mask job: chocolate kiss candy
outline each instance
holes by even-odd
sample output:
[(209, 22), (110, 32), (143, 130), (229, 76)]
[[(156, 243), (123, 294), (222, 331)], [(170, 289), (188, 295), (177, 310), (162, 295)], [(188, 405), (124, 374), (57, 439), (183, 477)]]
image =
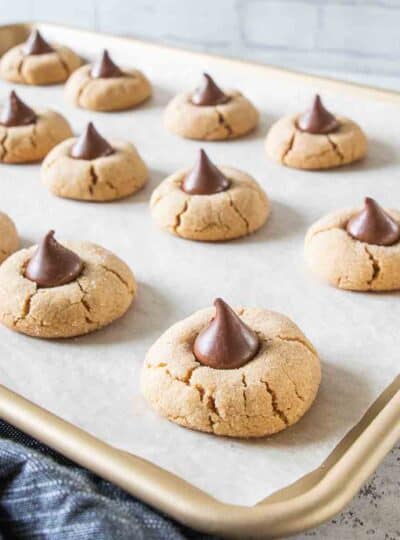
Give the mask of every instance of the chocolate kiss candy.
[(23, 50), (24, 55), (39, 55), (54, 52), (54, 50), (47, 41), (44, 40), (44, 39), (38, 30), (32, 31), (24, 45)]
[(105, 157), (114, 153), (114, 150), (108, 142), (100, 135), (91, 122), (90, 122), (84, 131), (73, 145), (70, 152), (70, 156), (76, 159), (91, 160), (101, 157)]
[(222, 299), (218, 298), (214, 302), (216, 313), (214, 318), (209, 324), (197, 337), (194, 343), (193, 351), (196, 358), (201, 364), (217, 369), (233, 369), (241, 367), (252, 359), (257, 354), (260, 345), (258, 337)]
[(206, 195), (218, 193), (226, 190), (230, 187), (230, 182), (215, 165), (211, 162), (203, 149), (201, 148), (197, 161), (191, 171), (185, 177), (181, 186), (181, 189), (187, 193), (199, 195)]
[(58, 243), (54, 238), (54, 230), (47, 233), (34, 253), (27, 266), (25, 272), (25, 277), (32, 281), (36, 282), (39, 287), (46, 288), (60, 286), (74, 281), (81, 273), (83, 269), (83, 264), (79, 256), (70, 250)]
[(107, 50), (104, 50), (102, 56), (98, 61), (94, 63), (91, 69), (90, 74), (92, 78), (107, 78), (120, 77), (124, 74), (120, 69), (111, 59)]
[(373, 198), (366, 197), (363, 210), (349, 220), (346, 227), (347, 232), (354, 238), (360, 241), (370, 244), (389, 246), (394, 244), (400, 240), (400, 225), (389, 215), (385, 211)]
[(332, 132), (338, 128), (339, 124), (334, 115), (333, 115), (324, 107), (318, 94), (317, 94), (310, 109), (309, 109), (301, 115), (297, 121), (297, 127), (302, 131), (314, 134), (327, 134)]
[(227, 102), (231, 99), (215, 84), (214, 80), (207, 74), (204, 72), (202, 84), (195, 90), (191, 98), (192, 104), (199, 106), (210, 106), (222, 104)]
[(36, 122), (36, 116), (35, 112), (22, 101), (17, 95), (15, 91), (11, 91), (8, 100), (5, 104), (0, 113), (0, 124), (11, 127), (14, 126), (20, 126), (32, 124)]

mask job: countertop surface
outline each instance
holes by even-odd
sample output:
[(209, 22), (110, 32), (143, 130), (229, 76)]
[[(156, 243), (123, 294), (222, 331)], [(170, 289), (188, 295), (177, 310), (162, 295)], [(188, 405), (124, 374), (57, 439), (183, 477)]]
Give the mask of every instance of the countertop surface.
[(310, 538), (329, 540), (396, 540), (400, 538), (399, 500), (400, 494), (400, 443), (391, 452), (380, 466), (372, 477), (363, 487), (359, 493), (347, 507), (331, 521), (317, 528), (295, 536), (294, 539), (299, 540)]

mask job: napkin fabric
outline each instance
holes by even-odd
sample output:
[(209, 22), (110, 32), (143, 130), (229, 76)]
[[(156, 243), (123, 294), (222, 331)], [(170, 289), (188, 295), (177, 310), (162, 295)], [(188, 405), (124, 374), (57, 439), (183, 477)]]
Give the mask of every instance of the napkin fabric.
[(12, 539), (81, 540), (95, 539), (100, 540), (212, 540), (213, 537), (190, 530), (167, 518), (117, 487), (75, 464), (6, 423), (0, 420), (0, 539), (8, 540)]

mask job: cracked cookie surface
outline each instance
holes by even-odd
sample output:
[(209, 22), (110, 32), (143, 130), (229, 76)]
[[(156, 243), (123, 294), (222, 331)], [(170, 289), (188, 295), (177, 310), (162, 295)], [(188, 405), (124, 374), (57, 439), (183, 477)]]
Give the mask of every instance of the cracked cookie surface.
[(180, 170), (167, 178), (153, 191), (150, 202), (152, 216), (158, 225), (165, 230), (183, 238), (202, 241), (217, 241), (234, 239), (252, 233), (261, 227), (266, 221), (270, 212), (270, 204), (267, 196), (258, 183), (251, 177), (243, 172), (233, 168), (220, 166), (219, 170), (230, 180), (231, 184), (227, 190), (211, 195), (191, 195), (181, 190), (181, 185), (189, 170)]
[(113, 154), (91, 160), (75, 159), (70, 156), (70, 151), (77, 139), (73, 138), (65, 141), (53, 149), (48, 155), (42, 164), (41, 175), (42, 183), (54, 194), (61, 197), (91, 201), (108, 201), (125, 197), (139, 190), (148, 180), (148, 169), (133, 144), (126, 142), (114, 141), (110, 142), (115, 151)]
[(235, 310), (246, 324), (258, 335), (261, 345), (258, 353), (250, 362), (237, 369), (215, 369), (199, 364), (192, 351), (194, 342), (197, 336), (213, 317), (215, 312), (212, 307), (197, 312), (169, 328), (151, 347), (146, 357), (141, 376), (141, 390), (146, 399), (159, 414), (185, 427), (218, 435), (237, 437), (260, 437), (282, 431), (299, 420), (309, 408), (313, 402), (319, 387), (321, 375), (319, 358), (313, 346), (291, 320), (281, 314), (262, 309), (250, 308), (239, 308)]
[[(352, 209), (334, 212), (325, 216), (310, 227), (305, 237), (305, 257), (307, 264), (311, 270), (323, 279), (335, 287), (348, 290), (363, 291), (384, 291), (400, 289), (400, 242), (390, 246), (383, 246), (370, 244), (356, 240), (349, 235), (345, 228), (348, 220), (358, 213), (361, 209)], [(400, 223), (400, 211), (386, 210), (396, 221)]]
[(27, 125), (9, 127), (9, 126), (0, 125), (0, 161), (7, 163), (25, 163), (39, 161), (43, 159), (52, 149), (62, 141), (72, 136), (72, 130), (66, 119), (60, 114), (51, 110), (35, 110), (37, 117), (35, 123)]
[(67, 47), (53, 44), (54, 52), (35, 55), (25, 55), (23, 51), (24, 44), (14, 47), (5, 53), (1, 59), (0, 64), (0, 74), (2, 78), (13, 82), (32, 85), (44, 85), (64, 82), (70, 75), (75, 70), (81, 65), (81, 60), (79, 56)]
[(19, 248), (19, 238), (16, 227), (12, 221), (6, 213), (0, 212), (0, 264)]
[(250, 101), (238, 91), (225, 92), (231, 98), (227, 103), (213, 106), (197, 106), (191, 103), (192, 93), (188, 92), (177, 95), (168, 105), (165, 111), (164, 118), (166, 128), (171, 132), (185, 138), (201, 140), (219, 140), (232, 139), (246, 134), (257, 126), (260, 114)]
[(152, 91), (150, 83), (143, 73), (135, 69), (124, 70), (124, 75), (119, 77), (101, 78), (92, 78), (90, 74), (91, 65), (84, 65), (74, 72), (68, 80), (65, 90), (66, 95), (69, 100), (77, 106), (86, 109), (98, 111), (107, 111), (120, 110), (132, 108), (143, 102), (150, 97)]
[(39, 288), (36, 283), (24, 277), (25, 268), (37, 246), (18, 251), (8, 258), (0, 267), (0, 321), (10, 329), (32, 336), (46, 338), (65, 338), (89, 333), (110, 323), (122, 316), (129, 307), (136, 293), (137, 288), (134, 276), (129, 268), (124, 262), (107, 250), (92, 243), (62, 242), (64, 246), (77, 253), (84, 263), (84, 269), (79, 277), (66, 285), (49, 288)]
[(337, 117), (339, 128), (334, 132), (327, 134), (312, 134), (298, 130), (296, 123), (299, 115), (290, 115), (280, 119), (270, 129), (265, 142), (266, 153), (271, 159), (289, 167), (304, 169), (328, 169), (351, 163), (364, 157), (367, 151), (367, 142), (364, 133), (356, 123), (344, 117)]

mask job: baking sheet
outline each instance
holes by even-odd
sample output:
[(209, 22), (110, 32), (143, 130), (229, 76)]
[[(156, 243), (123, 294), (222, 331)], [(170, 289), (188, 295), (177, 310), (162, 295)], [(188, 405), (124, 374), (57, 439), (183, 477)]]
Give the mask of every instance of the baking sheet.
[[(19, 95), (30, 103), (59, 109), (69, 118), (76, 132), (80, 132), (88, 120), (93, 120), (104, 136), (132, 139), (151, 168), (151, 184), (132, 198), (109, 204), (82, 203), (54, 198), (39, 183), (39, 166), (1, 166), (1, 208), (15, 220), (25, 245), (35, 242), (52, 226), (62, 238), (83, 238), (102, 244), (126, 260), (138, 277), (140, 289), (136, 303), (124, 318), (98, 333), (68, 341), (40, 341), (0, 329), (0, 382), (110, 443), (145, 458), (173, 472), (222, 501), (250, 506), (316, 468), (399, 372), (396, 354), (400, 340), (396, 325), (400, 310), (397, 293), (379, 295), (341, 292), (317, 282), (304, 267), (302, 256), (303, 236), (308, 226), (324, 213), (339, 207), (358, 205), (365, 194), (375, 197), (384, 204), (400, 207), (399, 162), (396, 149), (400, 128), (398, 107), (367, 98), (324, 91), (323, 96), (329, 108), (350, 115), (364, 127), (370, 139), (370, 155), (362, 164), (324, 173), (306, 173), (278, 167), (264, 157), (263, 140), (269, 124), (281, 115), (305, 108), (316, 88), (299, 81), (294, 86), (283, 79), (271, 80), (259, 68), (160, 49), (137, 43), (120, 42), (118, 51), (109, 46), (116, 59), (141, 67), (155, 84), (155, 99), (134, 112), (105, 114), (76, 110), (63, 100), (63, 87), (37, 88), (18, 87)], [(305, 418), (287, 432), (255, 442), (241, 442), (188, 431), (155, 416), (139, 394), (139, 371), (148, 346), (173, 322), (211, 303), (218, 294), (233, 304), (259, 305), (285, 313), (296, 321), (320, 352), (323, 365), (323, 382), (317, 401)], [(241, 168), (256, 177), (272, 198), (273, 212), (269, 223), (255, 235), (235, 242), (214, 245), (188, 242), (162, 233), (152, 223), (147, 206), (151, 190), (170, 172), (192, 163), (201, 145), (216, 162)], [(202, 70), (209, 70), (223, 86), (240, 87), (263, 112), (261, 128), (248, 138), (224, 143), (201, 143), (179, 139), (164, 130), (161, 119), (162, 108), (177, 91), (195, 86)], [(98, 39), (89, 36), (73, 43), (74, 33), (65, 31), (62, 39), (90, 57), (97, 53)], [(11, 86), (1, 83), (0, 94), (3, 98)]]

